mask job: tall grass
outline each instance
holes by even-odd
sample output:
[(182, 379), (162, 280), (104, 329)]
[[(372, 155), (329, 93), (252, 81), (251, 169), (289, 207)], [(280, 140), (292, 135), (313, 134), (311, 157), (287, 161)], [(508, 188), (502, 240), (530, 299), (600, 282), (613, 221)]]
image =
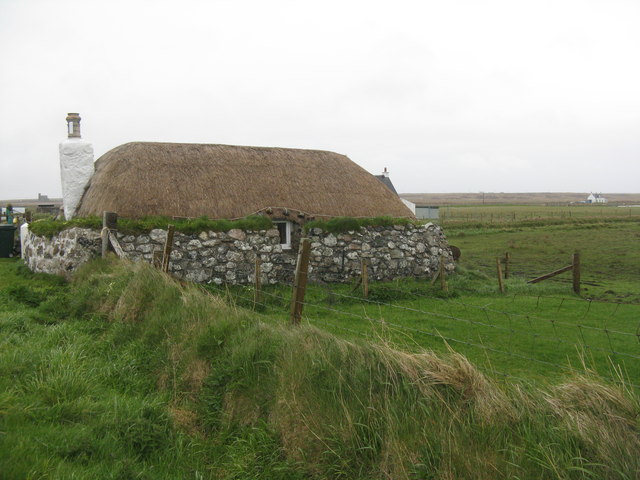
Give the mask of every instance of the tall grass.
[(630, 392), (583, 377), (567, 378), (557, 385), (498, 385), (455, 352), (440, 356), (428, 351), (409, 353), (394, 349), (383, 342), (346, 341), (310, 326), (293, 327), (277, 323), (264, 323), (247, 311), (233, 306), (193, 285), (181, 284), (143, 264), (102, 261), (87, 265), (72, 284), (68, 319), (59, 323), (41, 322), (38, 308), (1, 317), (0, 383), (0, 470), (6, 478), (302, 478), (439, 478), (568, 478), (635, 478), (639, 470), (638, 399)]

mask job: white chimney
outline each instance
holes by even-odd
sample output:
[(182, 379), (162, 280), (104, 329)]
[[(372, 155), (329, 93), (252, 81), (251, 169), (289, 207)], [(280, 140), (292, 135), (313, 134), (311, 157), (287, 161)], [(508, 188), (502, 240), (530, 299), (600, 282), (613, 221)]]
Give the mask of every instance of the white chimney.
[(385, 168), (384, 166), (384, 170), (382, 174), (383, 177), (389, 178), (389, 173), (386, 166)]
[(78, 113), (70, 113), (66, 116), (68, 137), (65, 141), (61, 142), (59, 148), (64, 213), (66, 221), (73, 218), (86, 187), (94, 172), (93, 149), (91, 143), (82, 140), (80, 130), (80, 117)]

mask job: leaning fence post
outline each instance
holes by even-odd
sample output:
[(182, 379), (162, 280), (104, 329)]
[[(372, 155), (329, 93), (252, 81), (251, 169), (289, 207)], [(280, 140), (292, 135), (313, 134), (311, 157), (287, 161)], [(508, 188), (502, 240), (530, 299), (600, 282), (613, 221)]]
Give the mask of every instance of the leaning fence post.
[(103, 226), (101, 234), (102, 244), (101, 252), (101, 256), (104, 258), (109, 250), (109, 232), (117, 230), (117, 213), (104, 211), (103, 214)]
[(167, 231), (167, 235), (163, 252), (162, 265), (162, 270), (164, 273), (168, 273), (169, 262), (171, 254), (173, 243), (173, 239), (175, 228), (175, 226), (169, 223)]
[(573, 255), (572, 263), (573, 285), (573, 290), (576, 294), (580, 295), (580, 255), (577, 251)]
[(501, 261), (499, 257), (496, 257), (497, 274), (498, 278), (498, 283), (500, 291), (503, 295), (505, 293), (505, 289), (504, 285), (502, 272)]
[(310, 256), (310, 247), (311, 243), (309, 238), (303, 238), (301, 241), (297, 259), (296, 269), (293, 286), (292, 293), (291, 307), (290, 311), (291, 315), (291, 323), (295, 325), (299, 324), (301, 320), (307, 281), (309, 260)]

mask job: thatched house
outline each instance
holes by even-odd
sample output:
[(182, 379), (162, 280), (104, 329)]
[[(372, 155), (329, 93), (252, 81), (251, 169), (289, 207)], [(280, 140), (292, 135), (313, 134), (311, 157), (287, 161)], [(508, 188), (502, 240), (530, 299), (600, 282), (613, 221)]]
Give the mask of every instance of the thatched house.
[[(227, 232), (203, 231), (193, 234), (176, 231), (167, 271), (188, 281), (221, 284), (250, 284), (256, 280), (257, 264), (263, 283), (290, 283), (293, 278), (302, 226), (307, 220), (335, 217), (370, 217), (383, 216), (416, 218), (392, 189), (343, 155), (324, 151), (219, 145), (134, 142), (122, 145), (106, 153), (94, 163), (92, 146), (80, 137), (80, 114), (71, 113), (67, 116), (68, 138), (60, 144), (60, 159), (65, 217), (101, 215), (108, 210), (124, 217), (160, 216), (190, 218), (206, 216), (212, 219), (236, 219), (255, 214), (270, 217), (278, 228), (258, 231), (233, 229)], [(438, 225), (398, 222), (394, 225), (364, 226), (356, 232), (334, 233), (325, 229), (310, 229), (306, 234), (310, 241), (309, 278), (325, 282), (346, 282), (362, 274), (362, 265), (369, 265), (369, 279), (384, 280), (406, 277), (430, 278), (444, 257), (447, 271), (454, 268), (446, 238)], [(101, 251), (103, 245), (100, 230), (76, 227), (65, 230), (51, 237), (34, 234), (26, 224), (22, 242), (25, 261), (31, 270), (67, 274)], [(167, 230), (157, 228), (141, 234), (115, 232), (120, 255), (130, 260), (153, 262), (164, 250), (169, 236)]]
[(340, 216), (361, 217), (388, 216), (414, 218), (412, 214), (398, 197), (372, 175), (343, 155), (325, 151), (221, 145), (133, 142), (112, 149), (97, 160), (94, 173), (78, 206), (77, 216), (101, 215), (103, 211), (113, 211), (124, 217), (138, 217), (155, 215), (236, 219), (253, 214), (262, 214), (284, 222), (280, 226), (284, 236), (294, 223), (300, 224), (311, 218), (324, 218)]

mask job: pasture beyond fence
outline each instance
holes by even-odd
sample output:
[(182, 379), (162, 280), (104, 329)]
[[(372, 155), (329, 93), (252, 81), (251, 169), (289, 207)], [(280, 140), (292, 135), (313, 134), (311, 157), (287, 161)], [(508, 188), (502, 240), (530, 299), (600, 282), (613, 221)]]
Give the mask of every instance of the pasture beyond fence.
[[(510, 253), (496, 260), (501, 295), (472, 297), (463, 302), (448, 294), (447, 272), (442, 265), (430, 281), (413, 281), (369, 284), (366, 261), (362, 261), (361, 274), (355, 285), (313, 285), (307, 290), (310, 242), (302, 238), (297, 260), (295, 277), (291, 285), (262, 287), (259, 257), (255, 266), (255, 282), (253, 286), (219, 287), (210, 286), (208, 290), (217, 290), (240, 305), (255, 309), (268, 319), (283, 321), (288, 316), (290, 324), (296, 325), (304, 321), (342, 336), (389, 342), (406, 349), (453, 349), (467, 356), (479, 367), (492, 375), (525, 380), (535, 378), (543, 379), (571, 371), (622, 384), (640, 390), (640, 305), (594, 301), (577, 297), (534, 296), (518, 294), (508, 295), (503, 282), (510, 276)], [(570, 265), (533, 279), (527, 283), (537, 283), (568, 271), (573, 271), (573, 292), (580, 292), (580, 257), (576, 252)], [(171, 249), (170, 235), (158, 267), (165, 271)], [(110, 234), (106, 218), (102, 238), (109, 238), (117, 253), (117, 240)], [(433, 289), (438, 278), (440, 287)]]
[(440, 207), (439, 216), (439, 223), (446, 227), (455, 227), (461, 224), (466, 224), (475, 222), (485, 224), (511, 224), (521, 222), (529, 222), (542, 221), (546, 223), (578, 221), (583, 220), (592, 220), (597, 221), (605, 218), (622, 220), (629, 219), (637, 219), (640, 215), (640, 206), (592, 205), (565, 205), (556, 206), (534, 205), (492, 205), (452, 206)]
[[(266, 319), (285, 321), (288, 307), (290, 323), (297, 324), (304, 321), (343, 336), (389, 342), (406, 349), (454, 349), (466, 355), (478, 366), (493, 375), (520, 379), (545, 379), (570, 371), (597, 376), (606, 380), (621, 383), (640, 390), (640, 305), (632, 304), (601, 302), (575, 297), (562, 297), (522, 294), (471, 297), (462, 302), (443, 290), (445, 274), (439, 288), (434, 289), (428, 281), (415, 281), (368, 284), (365, 266), (361, 280), (354, 287), (346, 285), (311, 285), (307, 291), (303, 242), (298, 263), (299, 271), (292, 285), (263, 288), (258, 285), (217, 290), (238, 304), (258, 310)], [(573, 268), (580, 263), (574, 256)]]

